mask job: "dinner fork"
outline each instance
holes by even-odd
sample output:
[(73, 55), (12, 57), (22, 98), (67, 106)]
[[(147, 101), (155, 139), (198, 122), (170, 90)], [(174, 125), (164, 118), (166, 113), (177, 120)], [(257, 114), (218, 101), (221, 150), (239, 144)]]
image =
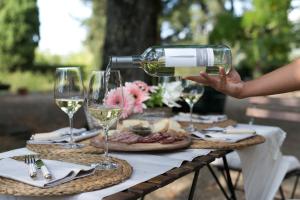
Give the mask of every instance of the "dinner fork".
[(37, 176), (37, 171), (35, 163), (35, 159), (34, 156), (30, 155), (26, 155), (25, 158), (25, 162), (28, 166), (29, 174), (31, 178), (33, 178)]

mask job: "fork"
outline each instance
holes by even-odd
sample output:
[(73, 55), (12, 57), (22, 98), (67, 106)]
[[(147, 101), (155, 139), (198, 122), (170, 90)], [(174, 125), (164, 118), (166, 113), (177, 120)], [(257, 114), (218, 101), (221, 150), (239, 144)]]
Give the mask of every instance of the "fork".
[(26, 155), (25, 158), (25, 162), (28, 166), (29, 174), (31, 178), (35, 178), (37, 175), (37, 171), (35, 163), (35, 159), (34, 156), (30, 155)]

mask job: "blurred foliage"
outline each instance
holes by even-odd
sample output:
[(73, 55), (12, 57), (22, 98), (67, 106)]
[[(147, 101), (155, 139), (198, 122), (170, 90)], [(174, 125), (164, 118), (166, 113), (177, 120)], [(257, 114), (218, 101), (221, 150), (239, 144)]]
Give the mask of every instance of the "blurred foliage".
[[(276, 0), (217, 0), (213, 1), (207, 0), (185, 0), (181, 1), (173, 0), (164, 0), (164, 10), (161, 24), (167, 26), (169, 34), (162, 39), (163, 43), (205, 44), (209, 43), (213, 44), (222, 43), (230, 46), (233, 52), (234, 63), (238, 68), (241, 73), (250, 76), (256, 76), (274, 69), (288, 62), (292, 44), (299, 44), (299, 25), (292, 25), (288, 19), (288, 14), (291, 10), (291, 0), (278, 1)], [(235, 9), (235, 4), (240, 4), (243, 12), (238, 15)]]
[(88, 34), (87, 38), (85, 42), (93, 56), (92, 60), (92, 64), (94, 68), (96, 68), (100, 69), (102, 65), (102, 60), (100, 55), (102, 54), (102, 47), (104, 42), (104, 38), (106, 18), (105, 8), (106, 6), (106, 0), (95, 0), (91, 2), (91, 0), (83, 0), (88, 3), (92, 3), (92, 16), (84, 22), (84, 23), (88, 29)]
[(151, 93), (150, 98), (144, 103), (146, 104), (147, 108), (162, 107), (163, 105), (163, 88), (159, 85), (154, 92)]
[(241, 63), (242, 67), (252, 69), (253, 74), (251, 75), (257, 76), (274, 69), (288, 62), (288, 56), (291, 49), (291, 45), (294, 41), (294, 34), (292, 26), (288, 20), (288, 11), (290, 7), (290, 0), (281, 1), (273, 0), (253, 0), (253, 9), (247, 11), (240, 17), (235, 15), (235, 13), (231, 11), (224, 11), (217, 16), (217, 21), (209, 37), (211, 42), (225, 42), (232, 46), (239, 45), (239, 52), (245, 55)]
[[(162, 0), (163, 9), (159, 19), (159, 24), (161, 28), (161, 44), (205, 44), (209, 43), (213, 44), (222, 43), (231, 47), (233, 55), (233, 63), (244, 76), (256, 76), (274, 69), (290, 61), (289, 56), (292, 47), (299, 47), (300, 43), (300, 24), (291, 24), (288, 19), (288, 14), (293, 8), (291, 6), (291, 0), (278, 1), (278, 0), (177, 0)], [(93, 2), (93, 15), (89, 21), (88, 25), (90, 33), (87, 43), (93, 54), (95, 59), (95, 63), (100, 63), (102, 59), (98, 56), (100, 51), (104, 35), (105, 19), (105, 0), (85, 0)], [(239, 4), (239, 10), (237, 13), (236, 5)]]
[(14, 72), (9, 72), (5, 71), (0, 73), (0, 82), (3, 82), (7, 84), (10, 84), (11, 88), (9, 89), (13, 92), (17, 92), (16, 91), (21, 88), (25, 88), (29, 91), (49, 91), (53, 90), (53, 81), (54, 83), (53, 76), (54, 78), (53, 73), (35, 73), (28, 71), (20, 71), (18, 70)]
[(48, 72), (52, 72), (58, 67), (75, 66), (80, 67), (83, 73), (83, 76), (85, 77), (92, 71), (96, 69), (91, 67), (92, 60), (92, 56), (90, 52), (86, 50), (80, 52), (74, 53), (64, 56), (53, 54), (47, 51), (43, 51), (43, 52), (36, 50), (35, 55), (34, 71), (46, 73)]
[(39, 40), (39, 22), (38, 13), (37, 0), (7, 0), (0, 0), (0, 62), (0, 67), (1, 71), (6, 70), (12, 71), (18, 69), (25, 70), (23, 69), (28, 69), (32, 66), (34, 58), (34, 51), (38, 44)]
[[(213, 0), (162, 0), (162, 9), (158, 20), (161, 33), (161, 44), (213, 44), (222, 43), (231, 47), (233, 55), (233, 62), (243, 76), (253, 76), (267, 72), (288, 62), (290, 58), (295, 58), (297, 54), (290, 55), (291, 49), (300, 47), (300, 23), (291, 24), (287, 15), (294, 9), (299, 8), (291, 6), (291, 0)], [(85, 44), (87, 48), (83, 52), (73, 53), (67, 56), (54, 55), (49, 52), (43, 52), (35, 51), (39, 41), (39, 26), (37, 0), (0, 0), (0, 68), (1, 72), (0, 81), (12, 84), (13, 89), (23, 86), (33, 90), (41, 90), (46, 89), (51, 75), (57, 66), (81, 66), (85, 78), (94, 69), (98, 69), (102, 64), (102, 48), (105, 36), (106, 20), (106, 8), (107, 0), (81, 0), (92, 7), (92, 16), (83, 22), (89, 31)], [(32, 70), (36, 73), (26, 72), (23, 76), (20, 70)], [(7, 72), (17, 70), (13, 73)]]

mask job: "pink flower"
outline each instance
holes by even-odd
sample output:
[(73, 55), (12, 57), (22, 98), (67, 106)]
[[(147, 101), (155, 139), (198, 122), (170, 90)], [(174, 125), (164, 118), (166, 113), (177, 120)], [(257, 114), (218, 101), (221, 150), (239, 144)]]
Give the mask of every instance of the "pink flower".
[(134, 81), (133, 83), (137, 85), (141, 90), (148, 93), (150, 90), (150, 88), (145, 82), (141, 81)]
[(141, 113), (143, 111), (143, 107), (145, 107), (146, 106), (142, 103), (145, 101), (149, 99), (149, 93), (142, 90), (141, 90), (139, 86), (134, 83), (128, 83), (128, 81), (125, 85), (125, 90), (130, 94), (131, 94), (134, 99), (134, 103), (133, 112), (136, 113)]
[(122, 108), (122, 118), (125, 118), (132, 114), (134, 104), (135, 100), (124, 88), (123, 91), (123, 95), (122, 92), (122, 88), (118, 88), (109, 91), (105, 100), (105, 105), (114, 107), (115, 106)]

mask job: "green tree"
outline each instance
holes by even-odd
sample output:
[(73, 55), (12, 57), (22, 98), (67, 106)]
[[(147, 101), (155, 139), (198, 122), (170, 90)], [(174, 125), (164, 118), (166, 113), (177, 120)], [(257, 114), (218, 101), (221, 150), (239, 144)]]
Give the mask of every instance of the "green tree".
[(106, 0), (84, 0), (84, 2), (93, 4), (92, 5), (92, 16), (84, 22), (86, 25), (88, 29), (88, 35), (86, 41), (86, 43), (89, 49), (93, 56), (92, 63), (93, 67), (97, 68), (101, 68), (102, 62), (102, 49), (104, 41), (104, 36), (106, 21), (106, 14), (105, 10), (106, 6)]
[(252, 6), (253, 8), (247, 11), (241, 16), (236, 16), (232, 10), (226, 10), (218, 15), (214, 28), (210, 35), (210, 42), (220, 42), (229, 44), (231, 46), (238, 46), (239, 52), (243, 54), (244, 58), (241, 63), (241, 65), (251, 71), (252, 75), (256, 76), (269, 71), (287, 62), (291, 44), (294, 42), (293, 31), (292, 26), (288, 20), (288, 11), (290, 7), (290, 0), (279, 1), (275, 0), (253, 0)]
[(29, 69), (33, 65), (35, 48), (37, 47), (39, 40), (39, 22), (38, 13), (37, 0), (0, 0), (0, 70), (8, 70), (12, 71), (18, 69), (24, 70)]

